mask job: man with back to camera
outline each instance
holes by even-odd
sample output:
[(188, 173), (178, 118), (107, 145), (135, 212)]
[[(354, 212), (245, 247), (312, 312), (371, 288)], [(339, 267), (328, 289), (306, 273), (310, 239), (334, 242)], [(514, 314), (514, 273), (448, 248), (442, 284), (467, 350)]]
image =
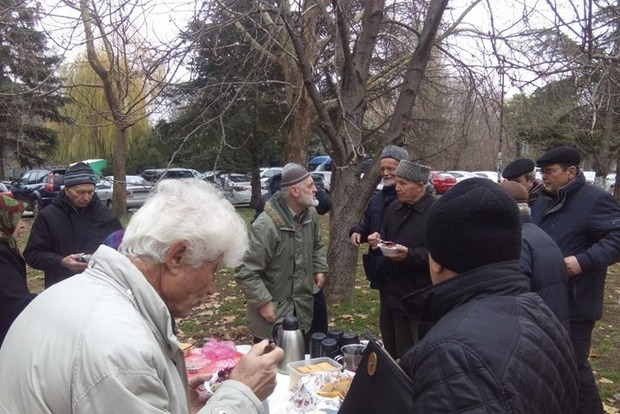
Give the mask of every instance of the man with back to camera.
[(421, 312), (424, 320), (434, 324), (425, 337), (402, 357), (400, 364), (413, 381), (414, 413), (494, 413), (571, 414), (576, 412), (578, 396), (577, 371), (568, 333), (538, 295), (530, 292), (530, 281), (521, 270), (519, 261), (521, 254), (521, 219), (515, 202), (498, 184), (483, 178), (471, 178), (457, 184), (431, 207), (428, 214), (425, 241), (429, 253), (430, 271), (433, 285), (403, 298), (403, 305), (415, 314)]
[[(388, 145), (382, 151), (380, 157), (380, 169), (383, 185), (382, 189), (373, 195), (364, 213), (364, 221), (351, 228), (349, 233), (351, 242), (357, 248), (362, 243), (368, 242), (369, 235), (380, 231), (383, 224), (384, 214), (389, 205), (397, 199), (396, 190), (396, 177), (395, 173), (400, 161), (408, 159), (408, 152), (403, 148), (393, 145)], [(379, 320), (381, 333), (387, 331), (387, 324), (391, 322), (387, 313), (385, 294), (385, 282), (381, 277), (378, 271), (378, 264), (381, 253), (380, 249), (372, 249), (369, 245), (368, 252), (362, 256), (365, 273), (371, 288), (379, 290), (380, 299)]]
[(588, 359), (590, 350), (592, 333), (595, 323), (602, 316), (604, 291), (607, 267), (620, 261), (620, 207), (612, 195), (597, 187), (586, 183), (584, 176), (580, 169), (581, 156), (576, 149), (566, 146), (562, 146), (547, 151), (535, 162), (541, 169), (545, 187), (543, 193), (532, 207), (532, 216), (534, 223), (544, 230), (558, 245), (563, 254), (569, 278), (569, 301), (571, 341), (575, 352), (579, 372), (580, 388), (579, 413), (596, 414), (603, 413), (602, 403)]
[(313, 307), (314, 303), (313, 296), (324, 285), (325, 274), (328, 270), (325, 248), (322, 240), (319, 221), (315, 207), (318, 203), (315, 197), (316, 189), (313, 179), (304, 167), (295, 163), (288, 163), (282, 170), (281, 190), (272, 196), (267, 202), (264, 210), (252, 224), (249, 234), (250, 238), (250, 245), (242, 264), (237, 269), (235, 279), (245, 294), (248, 328), (256, 341), (272, 338), (272, 326), (288, 315), (295, 315), (306, 339), (306, 346), (312, 332), (311, 327), (314, 316)]
[(41, 210), (34, 223), (25, 249), (23, 253), (27, 263), (32, 267), (44, 271), (46, 288), (85, 270), (87, 265), (82, 257), (83, 253), (92, 254), (107, 236), (117, 230), (122, 229), (122, 225), (113, 212), (102, 204), (95, 193), (96, 174), (88, 164), (80, 162), (66, 170), (64, 182), (65, 187), (50, 205)]
[(266, 413), (262, 403), (273, 391), (276, 384), (277, 363), (284, 356), (280, 347), (269, 351), (267, 340), (255, 345), (237, 364), (206, 405), (195, 389), (209, 377), (200, 374), (188, 381), (183, 353), (173, 330), (173, 318), (187, 317), (195, 306), (201, 305), (215, 290), (215, 272), (220, 265), (232, 266), (240, 260), (247, 246), (246, 226), (233, 207), (217, 190), (204, 181), (192, 179), (163, 180), (141, 209), (131, 217), (118, 252), (105, 245), (97, 249), (84, 272), (44, 291), (21, 313), (12, 326), (0, 351), (0, 414), (67, 414), (119, 413), (220, 414)]
[(507, 180), (514, 181), (525, 187), (528, 192), (528, 203), (530, 208), (540, 195), (544, 187), (544, 185), (542, 181), (536, 178), (535, 166), (534, 161), (526, 158), (517, 158), (505, 167), (501, 176)]
[(426, 326), (420, 326), (420, 319), (402, 307), (400, 300), (403, 296), (432, 284), (428, 268), (428, 253), (424, 244), (424, 231), (428, 209), (436, 200), (427, 187), (431, 168), (405, 160), (401, 160), (396, 171), (396, 191), (398, 199), (386, 209), (381, 233), (376, 232), (368, 236), (368, 242), (372, 248), (377, 249), (380, 242), (387, 241), (395, 243), (396, 254), (384, 254), (379, 258), (378, 272), (386, 284), (381, 306), (385, 308), (385, 322), (381, 334), (386, 350), (395, 358), (399, 358), (424, 335)]
[(566, 329), (570, 330), (569, 317), (568, 292), (568, 277), (562, 253), (556, 243), (545, 232), (532, 222), (528, 200), (528, 192), (522, 185), (515, 181), (506, 180), (498, 184), (513, 198), (519, 207), (522, 223), (522, 252), (520, 260), (522, 270), (530, 279), (532, 292), (538, 293), (547, 305)]

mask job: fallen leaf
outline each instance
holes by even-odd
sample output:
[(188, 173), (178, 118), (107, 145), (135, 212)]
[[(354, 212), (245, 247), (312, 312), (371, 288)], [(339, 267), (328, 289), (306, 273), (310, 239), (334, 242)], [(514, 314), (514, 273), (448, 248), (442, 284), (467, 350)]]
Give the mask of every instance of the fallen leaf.
[(615, 382), (611, 380), (606, 378), (602, 377), (598, 382), (602, 384), (612, 384)]

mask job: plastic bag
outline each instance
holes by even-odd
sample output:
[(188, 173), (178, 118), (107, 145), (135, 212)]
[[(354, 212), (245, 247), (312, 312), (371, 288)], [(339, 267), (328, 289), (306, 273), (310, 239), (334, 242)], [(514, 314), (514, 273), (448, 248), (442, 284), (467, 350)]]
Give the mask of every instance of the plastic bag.
[(214, 338), (210, 338), (202, 347), (202, 354), (208, 359), (212, 361), (217, 361), (229, 359), (235, 359), (239, 357), (239, 353), (236, 349), (234, 342), (230, 341), (219, 341)]

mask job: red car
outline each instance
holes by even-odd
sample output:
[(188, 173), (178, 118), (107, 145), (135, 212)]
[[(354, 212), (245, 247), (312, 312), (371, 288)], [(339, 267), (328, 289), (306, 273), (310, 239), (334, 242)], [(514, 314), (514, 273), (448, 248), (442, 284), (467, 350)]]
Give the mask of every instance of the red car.
[(457, 181), (453, 176), (447, 173), (443, 172), (435, 171), (431, 171), (431, 182), (435, 189), (438, 194), (443, 194), (455, 185)]

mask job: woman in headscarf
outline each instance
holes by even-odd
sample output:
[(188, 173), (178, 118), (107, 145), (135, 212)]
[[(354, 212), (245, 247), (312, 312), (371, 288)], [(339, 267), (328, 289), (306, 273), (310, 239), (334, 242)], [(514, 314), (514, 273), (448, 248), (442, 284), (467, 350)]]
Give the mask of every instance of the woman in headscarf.
[(26, 280), (26, 263), (17, 246), (17, 241), (24, 229), (25, 225), (21, 219), (24, 209), (24, 203), (3, 195), (0, 198), (0, 347), (6, 334), (14, 320), (36, 295), (29, 292)]

